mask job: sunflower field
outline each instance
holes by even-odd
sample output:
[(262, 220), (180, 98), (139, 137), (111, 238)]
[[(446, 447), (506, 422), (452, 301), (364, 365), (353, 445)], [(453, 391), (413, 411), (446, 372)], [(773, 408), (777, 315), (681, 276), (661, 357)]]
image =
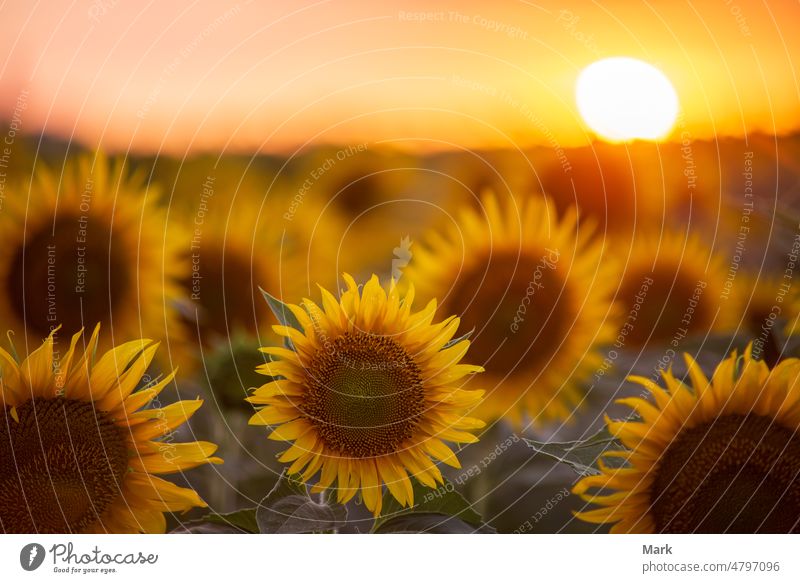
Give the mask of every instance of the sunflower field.
[(377, 142), (311, 146), (286, 155), (193, 154), (183, 158), (109, 153), (46, 137), (15, 137), (12, 155), (0, 158), (0, 403), (0, 528), (13, 533), (800, 533), (800, 173), (798, 137), (595, 144), (556, 152), (547, 147), (414, 153)]

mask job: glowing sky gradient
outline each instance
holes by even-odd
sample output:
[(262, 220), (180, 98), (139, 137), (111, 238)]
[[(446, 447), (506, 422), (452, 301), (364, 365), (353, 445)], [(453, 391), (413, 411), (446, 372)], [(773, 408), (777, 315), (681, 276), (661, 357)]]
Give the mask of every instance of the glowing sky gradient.
[(117, 0), (9, 2), (0, 6), (0, 117), (11, 119), (23, 95), (22, 129), (29, 133), (44, 132), (95, 147), (143, 152), (230, 151), (283, 151), (318, 142), (385, 142), (423, 148), (583, 145), (592, 138), (576, 110), (573, 93), (578, 71), (599, 58), (623, 55), (642, 59), (659, 67), (675, 85), (685, 115), (675, 134), (689, 130), (695, 139), (760, 132), (785, 134), (799, 129), (800, 90), (794, 58), (800, 55), (799, 3), (726, 0), (659, 2), (541, 0), (482, 2), (461, 0), (389, 2), (349, 1), (297, 2), (138, 2)]

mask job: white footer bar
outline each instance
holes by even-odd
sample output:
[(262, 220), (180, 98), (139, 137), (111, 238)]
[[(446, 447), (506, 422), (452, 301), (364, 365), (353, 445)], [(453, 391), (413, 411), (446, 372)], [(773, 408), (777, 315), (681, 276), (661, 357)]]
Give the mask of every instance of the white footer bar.
[(206, 535), (112, 536), (4, 535), (0, 537), (0, 573), (3, 581), (98, 581), (119, 582), (202, 581), (257, 580), (262, 582), (277, 581), (371, 582), (456, 580), (461, 581), (547, 581), (549, 577), (572, 580), (588, 575), (592, 582), (663, 581), (800, 581), (799, 537), (781, 535), (685, 535), (681, 536), (539, 535)]

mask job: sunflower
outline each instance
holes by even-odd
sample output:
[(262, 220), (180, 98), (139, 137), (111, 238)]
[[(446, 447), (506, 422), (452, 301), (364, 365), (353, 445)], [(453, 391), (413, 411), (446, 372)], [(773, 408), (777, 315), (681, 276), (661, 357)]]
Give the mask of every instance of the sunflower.
[[(258, 291), (259, 286), (277, 297), (302, 295), (310, 288), (309, 270), (311, 265), (334, 263), (334, 247), (330, 245), (314, 245), (311, 258), (311, 236), (324, 236), (324, 232), (314, 233), (315, 223), (306, 220), (310, 215), (289, 216), (290, 205), (282, 195), (256, 197), (252, 191), (237, 192), (234, 184), (219, 182), (210, 174), (193, 200), (182, 200), (176, 205), (174, 214), (188, 231), (183, 240), (183, 253), (191, 265), (190, 273), (183, 278), (182, 283), (190, 300), (188, 306), (189, 315), (199, 340), (207, 346), (215, 340), (226, 339), (239, 332), (254, 336), (268, 329), (275, 321)], [(268, 261), (253, 261), (257, 256), (268, 255)]]
[(533, 164), (523, 152), (515, 150), (481, 151), (467, 150), (434, 154), (429, 160), (430, 171), (425, 174), (425, 187), (427, 191), (438, 196), (438, 202), (446, 208), (457, 208), (464, 205), (480, 208), (480, 196), (486, 191), (490, 191), (501, 200), (512, 196), (512, 192), (529, 192), (541, 190)]
[(627, 465), (600, 463), (601, 474), (583, 478), (573, 490), (585, 500), (603, 507), (577, 513), (578, 518), (593, 523), (613, 523), (612, 532), (725, 533), (800, 532), (800, 359), (786, 359), (773, 369), (753, 358), (750, 346), (741, 358), (734, 353), (717, 367), (710, 382), (695, 361), (686, 354), (691, 388), (668, 372), (663, 373), (666, 390), (647, 378), (630, 377), (645, 387), (653, 400), (637, 397), (619, 400), (639, 414), (640, 420), (607, 421), (608, 429), (630, 450), (607, 453), (612, 458), (623, 458)]
[(443, 442), (470, 443), (478, 440), (470, 431), (483, 427), (483, 423), (462, 413), (481, 398), (483, 391), (457, 389), (457, 383), (466, 376), (481, 371), (480, 367), (459, 363), (469, 347), (468, 339), (449, 344), (459, 326), (459, 318), (450, 317), (434, 325), (436, 302), (432, 300), (422, 311), (412, 312), (413, 289), (402, 297), (393, 282), (386, 293), (375, 275), (360, 289), (350, 275), (344, 275), (348, 287), (339, 300), (321, 286), (322, 307), (305, 298), (302, 305), (288, 305), (302, 329), (276, 325), (275, 330), (289, 341), (292, 348), (262, 348), (276, 360), (261, 366), (259, 371), (275, 379), (255, 391), (248, 401), (260, 408), (249, 422), (254, 425), (273, 425), (270, 439), (294, 443), (279, 459), (291, 463), (289, 473), (299, 473), (306, 482), (322, 471), (312, 491), (324, 491), (336, 481), (339, 501), (345, 503), (361, 490), (366, 507), (378, 515), (381, 509), (382, 483), (402, 505), (414, 504), (410, 474), (423, 484), (433, 488), (443, 478), (434, 460), (459, 468), (456, 454)]
[(733, 298), (722, 310), (727, 271), (721, 260), (695, 236), (688, 236), (669, 231), (660, 236), (645, 235), (634, 238), (631, 244), (617, 244), (619, 258), (625, 264), (619, 279), (616, 298), (622, 306), (627, 317), (619, 333), (626, 346), (637, 347), (653, 344), (675, 343), (692, 334), (705, 334), (711, 331), (728, 331), (736, 327), (736, 313), (732, 308)]
[[(0, 320), (4, 327), (25, 332), (27, 346), (36, 347), (58, 324), (69, 330), (83, 329), (85, 323), (101, 323), (119, 337), (179, 338), (180, 330), (175, 305), (181, 293), (177, 281), (187, 266), (179, 259), (176, 233), (165, 229), (164, 213), (154, 203), (155, 195), (143, 184), (142, 175), (126, 176), (121, 163), (110, 164), (100, 155), (67, 161), (60, 176), (40, 165), (31, 181), (28, 196), (6, 197), (7, 204), (0, 216), (0, 228), (4, 243), (0, 252)], [(109, 348), (113, 340), (110, 336), (100, 347)]]
[(363, 144), (342, 148), (318, 148), (294, 160), (290, 170), (297, 184), (307, 183), (309, 193), (318, 194), (340, 213), (348, 218), (354, 218), (394, 199), (408, 195), (416, 178), (417, 160), (412, 156), (381, 150), (370, 150)]
[(577, 385), (602, 363), (597, 346), (611, 340), (614, 330), (614, 311), (610, 301), (611, 281), (608, 258), (603, 256), (602, 242), (590, 240), (594, 228), (577, 222), (574, 209), (558, 219), (551, 200), (543, 198), (528, 198), (516, 209), (513, 201), (500, 206), (493, 195), (484, 195), (483, 202), (485, 215), (471, 208), (463, 209), (459, 228), (454, 225), (446, 232), (431, 232), (425, 245), (417, 245), (412, 261), (405, 273), (425, 297), (441, 298), (444, 312), (460, 315), (465, 328), (474, 330), (472, 354), (486, 367), (488, 379), (482, 379), (494, 388), (481, 405), (477, 415), (491, 420), (506, 415), (517, 425), (526, 413), (538, 422), (569, 418), (582, 396)]
[(659, 162), (651, 163), (653, 147), (643, 144), (633, 144), (623, 149), (611, 144), (594, 143), (590, 146), (570, 149), (562, 153), (560, 148), (541, 154), (541, 159), (536, 161), (538, 168), (544, 168), (540, 176), (541, 190), (551, 196), (560, 212), (575, 206), (579, 209), (581, 218), (590, 217), (598, 222), (603, 233), (613, 233), (619, 236), (629, 235), (635, 227), (639, 217), (650, 217), (653, 197), (637, 196), (638, 185), (647, 188), (660, 177), (652, 169), (661, 167)]
[(760, 276), (745, 272), (737, 276), (731, 288), (735, 306), (739, 309), (738, 319), (742, 327), (746, 328), (755, 339), (754, 344), (756, 352), (766, 348), (765, 344), (773, 342), (769, 337), (775, 328), (787, 335), (798, 333), (800, 326), (798, 316), (800, 312), (800, 285), (785, 276), (764, 275)]
[(290, 170), (292, 200), (300, 202), (296, 206), (296, 216), (315, 223), (317, 229), (324, 229), (326, 237), (317, 237), (316, 245), (327, 246), (336, 252), (337, 265), (326, 270), (326, 278), (336, 278), (342, 270), (365, 277), (374, 272), (388, 273), (395, 259), (394, 250), (405, 237), (416, 235), (439, 212), (435, 202), (419, 196), (421, 176), (426, 172), (419, 168), (420, 162), (413, 156), (383, 149), (369, 149), (363, 145), (341, 148), (319, 148), (293, 161)]
[(180, 401), (162, 408), (146, 408), (173, 379), (174, 373), (148, 383), (137, 391), (159, 345), (145, 339), (128, 342), (107, 352), (95, 362), (99, 336), (98, 325), (80, 357), (76, 348), (83, 333), (74, 334), (68, 350), (62, 355), (58, 354), (53, 334), (21, 363), (0, 348), (0, 401), (4, 416), (0, 431), (0, 527), (7, 533), (164, 533), (166, 525), (164, 512), (178, 512), (206, 506), (195, 491), (175, 485), (155, 475), (179, 472), (207, 463), (222, 463), (212, 456), (217, 446), (206, 442), (174, 443), (169, 438), (172, 431), (187, 420), (201, 405), (203, 401)]

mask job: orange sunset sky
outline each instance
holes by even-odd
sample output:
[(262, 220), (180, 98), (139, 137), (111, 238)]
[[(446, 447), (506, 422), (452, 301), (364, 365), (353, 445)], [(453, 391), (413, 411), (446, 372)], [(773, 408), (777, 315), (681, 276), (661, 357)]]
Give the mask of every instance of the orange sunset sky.
[(189, 151), (280, 152), (319, 142), (388, 142), (425, 149), (525, 145), (576, 146), (593, 139), (575, 109), (574, 86), (579, 70), (601, 57), (627, 55), (653, 63), (669, 77), (678, 94), (684, 118), (675, 132), (690, 131), (695, 139), (762, 132), (784, 134), (797, 130), (800, 119), (800, 87), (795, 60), (800, 54), (800, 4), (795, 1), (766, 2), (750, 0), (568, 2), (563, 0), (403, 2), (336, 1), (304, 2), (154, 2), (93, 0), (3, 3), (0, 7), (0, 116), (30, 134), (44, 133), (115, 151), (182, 153)]

